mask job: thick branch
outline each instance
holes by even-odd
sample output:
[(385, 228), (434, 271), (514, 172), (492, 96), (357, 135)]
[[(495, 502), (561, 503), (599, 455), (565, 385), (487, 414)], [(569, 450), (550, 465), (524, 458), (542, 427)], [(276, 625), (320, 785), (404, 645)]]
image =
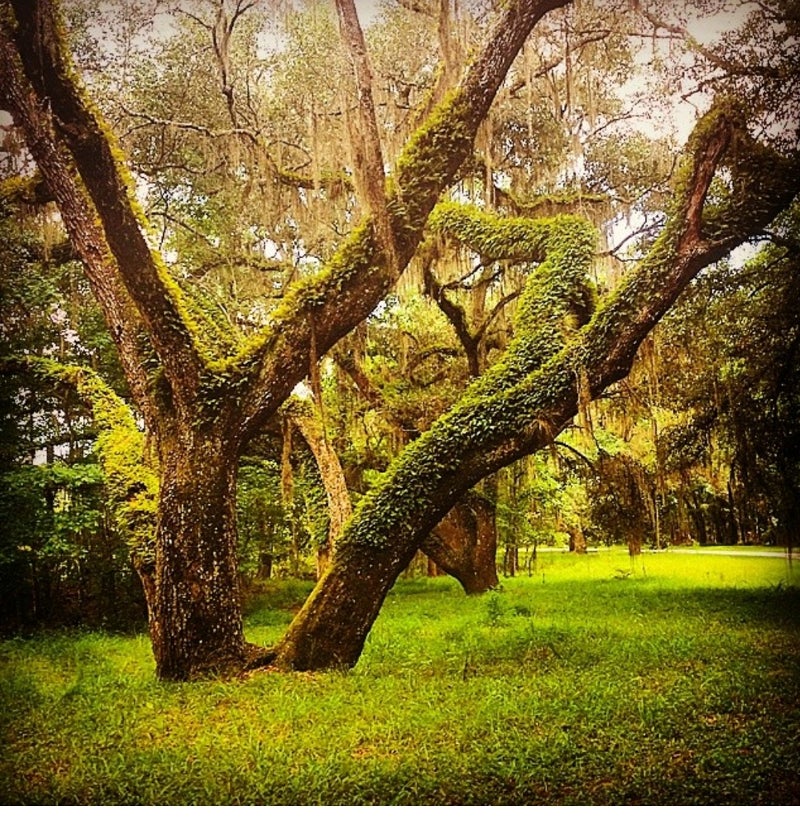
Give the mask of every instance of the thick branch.
[(317, 557), (319, 569), (324, 569), (330, 557), (332, 549), (352, 511), (352, 507), (340, 459), (335, 449), (325, 433), (324, 422), (319, 406), (313, 397), (305, 400), (293, 397), (288, 403), (285, 411), (290, 421), (298, 430), (306, 442), (315, 460), (326, 495), (329, 518), (327, 545)]
[(300, 282), (284, 302), (284, 308), (274, 315), (270, 333), (252, 349), (227, 365), (239, 368), (257, 366), (245, 405), (244, 432), (249, 434), (287, 398), (295, 384), (307, 376), (311, 332), (315, 334), (318, 355), (322, 354), (373, 311), (417, 250), (426, 220), (442, 192), (453, 182), (463, 161), (471, 154), (474, 138), (510, 66), (533, 27), (546, 12), (568, 4), (569, 0), (512, 0), (489, 36), (482, 52), (468, 70), (459, 88), (439, 105), (407, 143), (388, 186), (388, 203), (397, 264), (392, 264), (375, 240), (375, 219), (369, 219), (352, 232), (322, 274)]
[(181, 291), (167, 274), (162, 262), (148, 246), (143, 232), (144, 218), (132, 197), (133, 182), (128, 179), (112, 137), (95, 110), (88, 104), (74, 77), (52, 0), (4, 0), (4, 5), (12, 5), (18, 24), (14, 39), (26, 73), (42, 109), (50, 108), (57, 137), (67, 146), (103, 225), (108, 246), (116, 259), (118, 274), (138, 309), (175, 392), (190, 403), (202, 370), (202, 358), (195, 346), (185, 313), (181, 308)]

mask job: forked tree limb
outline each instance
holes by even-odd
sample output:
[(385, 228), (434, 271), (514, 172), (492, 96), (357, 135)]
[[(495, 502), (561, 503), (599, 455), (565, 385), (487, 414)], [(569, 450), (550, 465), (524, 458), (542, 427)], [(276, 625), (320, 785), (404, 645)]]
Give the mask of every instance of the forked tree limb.
[(249, 434), (282, 404), (295, 384), (307, 375), (308, 360), (299, 350), (308, 349), (313, 324), (319, 355), (325, 352), (354, 327), (367, 318), (414, 255), (426, 221), (441, 194), (452, 184), (463, 161), (471, 154), (474, 138), (513, 60), (536, 23), (551, 9), (567, 5), (570, 0), (511, 1), (487, 38), (484, 48), (471, 65), (459, 87), (435, 109), (406, 145), (387, 184), (387, 203), (396, 252), (396, 265), (382, 253), (376, 237), (375, 218), (367, 219), (345, 239), (336, 254), (316, 278), (298, 283), (285, 300), (286, 308), (274, 316), (269, 332), (245, 354), (230, 362), (230, 366), (253, 372), (242, 418), (243, 434)]
[(210, 411), (228, 418), (228, 433), (239, 440), (249, 437), (271, 416), (308, 372), (311, 335), (315, 335), (319, 356), (367, 317), (392, 286), (415, 252), (428, 216), (442, 192), (455, 180), (460, 165), (471, 153), (474, 137), (513, 61), (536, 22), (548, 11), (568, 4), (568, 0), (510, 0), (458, 88), (438, 106), (406, 144), (385, 192), (396, 258), (380, 246), (378, 225), (373, 215), (347, 237), (324, 270), (294, 286), (271, 318), (270, 327), (227, 360), (209, 360), (179, 289), (155, 253), (149, 249), (143, 231), (144, 218), (137, 210), (114, 139), (87, 101), (73, 73), (52, 0), (2, 0), (7, 11), (12, 9), (18, 23), (13, 38), (41, 105), (49, 100), (58, 137), (68, 148), (101, 220), (124, 286), (141, 315), (177, 403), (187, 417), (201, 408), (198, 398), (205, 384), (216, 396)]

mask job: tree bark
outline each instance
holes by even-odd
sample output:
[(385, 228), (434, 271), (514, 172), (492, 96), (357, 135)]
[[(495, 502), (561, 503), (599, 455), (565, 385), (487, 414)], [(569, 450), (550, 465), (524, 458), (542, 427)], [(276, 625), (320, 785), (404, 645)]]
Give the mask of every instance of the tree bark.
[(74, 248), (82, 260), (92, 291), (100, 306), (106, 323), (117, 347), (126, 378), (137, 404), (150, 423), (154, 418), (154, 409), (147, 384), (150, 373), (144, 360), (141, 338), (145, 330), (133, 302), (121, 282), (95, 209), (63, 149), (57, 144), (45, 106), (39, 100), (28, 82), (11, 38), (4, 26), (0, 24), (0, 103), (10, 111), (15, 122), (25, 133), (27, 145), (50, 193), (58, 205), (67, 233)]
[(499, 585), (496, 563), (497, 539), (493, 504), (475, 493), (468, 493), (444, 517), (421, 547), (423, 552), (448, 574), (457, 579), (467, 594), (480, 594)]
[(569, 540), (569, 551), (579, 554), (585, 554), (587, 551), (587, 545), (584, 533), (580, 525), (573, 525), (568, 528)]
[(384, 162), (372, 91), (373, 79), (365, 42), (354, 0), (335, 0), (342, 39), (348, 51), (357, 93), (359, 126), (356, 133), (351, 133), (351, 140), (354, 153), (361, 161), (356, 162), (355, 172), (359, 178), (362, 196), (375, 219), (382, 242), (391, 245), (383, 248), (394, 257), (393, 238), (386, 202)]
[(214, 432), (176, 428), (169, 435), (163, 430), (161, 442), (161, 475), (156, 543), (156, 578), (153, 645), (159, 679), (185, 680), (213, 673), (228, 673), (240, 671), (257, 658), (258, 650), (244, 641), (236, 561), (236, 457), (231, 457), (231, 442)]

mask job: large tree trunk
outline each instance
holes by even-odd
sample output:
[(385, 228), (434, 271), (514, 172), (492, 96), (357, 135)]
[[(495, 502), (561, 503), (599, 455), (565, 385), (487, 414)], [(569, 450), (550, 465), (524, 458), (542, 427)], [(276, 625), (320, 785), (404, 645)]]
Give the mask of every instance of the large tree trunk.
[(467, 594), (478, 594), (497, 587), (499, 583), (496, 562), (497, 539), (493, 503), (474, 493), (469, 493), (445, 516), (420, 549), (441, 568), (459, 581)]
[(159, 679), (185, 680), (212, 673), (227, 673), (240, 671), (256, 652), (244, 642), (236, 564), (236, 523), (235, 508), (236, 450), (221, 436), (192, 429), (175, 432), (161, 442), (161, 471), (156, 548), (156, 580), (154, 609), (153, 646)]

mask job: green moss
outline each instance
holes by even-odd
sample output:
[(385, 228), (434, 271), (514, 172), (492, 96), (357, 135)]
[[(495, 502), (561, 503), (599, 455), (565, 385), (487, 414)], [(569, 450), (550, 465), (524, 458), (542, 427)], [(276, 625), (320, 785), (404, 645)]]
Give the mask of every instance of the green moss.
[(566, 338), (579, 326), (585, 323), (594, 308), (594, 289), (587, 277), (596, 241), (596, 231), (588, 221), (579, 216), (565, 215), (539, 219), (507, 218), (483, 212), (471, 205), (449, 202), (437, 205), (429, 221), (429, 229), (466, 245), (486, 259), (523, 261), (530, 265), (527, 281), (517, 306), (514, 337), (502, 359), (470, 387), (466, 396), (487, 395), (506, 388), (539, 366), (562, 347)]
[(50, 360), (39, 359), (34, 361), (38, 370), (48, 378), (73, 385), (91, 408), (98, 432), (95, 448), (114, 510), (116, 527), (134, 558), (140, 563), (154, 562), (158, 480), (155, 467), (147, 466), (150, 456), (146, 446), (145, 434), (139, 430), (129, 406), (94, 372), (77, 366), (66, 366)]
[(188, 278), (180, 284), (185, 296), (184, 303), (187, 311), (191, 313), (196, 325), (199, 339), (209, 361), (233, 354), (243, 342), (245, 335), (230, 320), (227, 314), (210, 294), (192, 280)]
[(260, 364), (268, 347), (275, 342), (284, 330), (285, 326), (299, 320), (311, 320), (315, 310), (325, 303), (331, 292), (345, 290), (353, 277), (366, 271), (375, 276), (386, 275), (374, 238), (374, 226), (371, 218), (367, 218), (346, 237), (326, 266), (313, 274), (303, 277), (287, 290), (280, 305), (270, 316), (265, 330), (250, 337), (240, 345), (235, 354), (208, 363), (209, 372), (215, 376), (224, 376), (226, 372), (236, 372), (245, 379), (254, 373)]
[(442, 202), (433, 210), (427, 226), (430, 231), (453, 237), (477, 252), (487, 260), (516, 259), (532, 262), (542, 261), (545, 256), (545, 243), (553, 228), (550, 220), (533, 220), (526, 218), (506, 218), (481, 211), (478, 207), (454, 202)]
[(417, 231), (422, 229), (435, 201), (451, 181), (453, 175), (469, 152), (474, 136), (474, 130), (469, 121), (471, 110), (461, 91), (457, 89), (445, 96), (419, 129), (412, 135), (398, 159), (390, 185), (389, 211), (401, 227), (410, 231)]

